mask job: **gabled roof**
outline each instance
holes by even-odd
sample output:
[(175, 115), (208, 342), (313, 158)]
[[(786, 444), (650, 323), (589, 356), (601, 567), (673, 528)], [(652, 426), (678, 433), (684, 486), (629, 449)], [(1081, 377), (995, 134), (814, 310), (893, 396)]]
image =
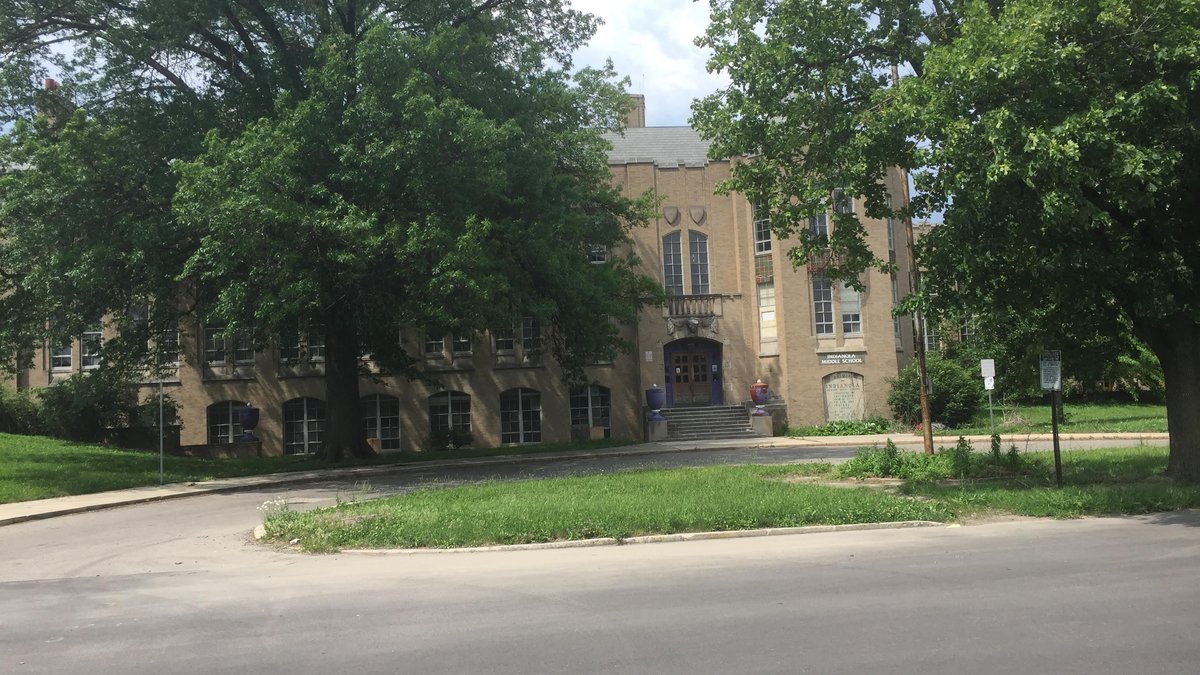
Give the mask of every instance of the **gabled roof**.
[(635, 127), (626, 129), (622, 134), (607, 133), (603, 137), (612, 144), (613, 148), (609, 153), (609, 164), (653, 163), (659, 166), (704, 166), (709, 162), (708, 153), (709, 143), (701, 138), (695, 130), (690, 127)]

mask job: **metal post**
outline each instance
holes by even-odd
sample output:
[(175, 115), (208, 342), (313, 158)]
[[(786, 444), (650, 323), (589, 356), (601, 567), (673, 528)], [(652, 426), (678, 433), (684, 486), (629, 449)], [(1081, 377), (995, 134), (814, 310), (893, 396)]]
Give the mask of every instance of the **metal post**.
[(996, 436), (994, 420), (993, 408), (992, 391), (988, 389), (989, 407), (989, 419), (992, 437)]
[(1059, 418), (1058, 410), (1061, 406), (1061, 393), (1060, 389), (1054, 389), (1051, 393), (1051, 405), (1053, 444), (1055, 466), (1056, 484), (1060, 489), (1063, 485), (1062, 467), (1060, 450), (1058, 416)]
[(163, 392), (164, 385), (160, 377), (159, 388), (159, 443), (160, 465), (160, 485), (164, 484), (165, 480), (164, 461), (164, 405), (163, 401), (164, 397)]

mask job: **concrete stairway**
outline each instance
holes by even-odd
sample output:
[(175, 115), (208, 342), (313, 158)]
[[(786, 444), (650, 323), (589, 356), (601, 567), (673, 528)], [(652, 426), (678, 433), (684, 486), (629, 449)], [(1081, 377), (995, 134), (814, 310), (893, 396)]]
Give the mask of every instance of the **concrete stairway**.
[(718, 406), (716, 407), (691, 407), (662, 409), (661, 414), (668, 420), (668, 440), (690, 440), (744, 438), (754, 438), (759, 436), (751, 430), (748, 411), (743, 406)]

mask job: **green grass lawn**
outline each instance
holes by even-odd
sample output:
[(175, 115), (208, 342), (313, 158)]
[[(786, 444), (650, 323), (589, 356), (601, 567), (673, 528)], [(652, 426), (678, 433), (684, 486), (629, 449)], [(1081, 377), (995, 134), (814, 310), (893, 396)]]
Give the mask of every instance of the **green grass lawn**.
[[(1166, 406), (1162, 405), (1144, 404), (1126, 404), (1074, 403), (1064, 402), (1065, 422), (1060, 425), (1060, 433), (1105, 432), (1167, 432)], [(1048, 398), (1045, 405), (994, 405), (996, 431), (1002, 435), (1020, 433), (1051, 433), (1052, 427)], [(969, 427), (936, 431), (940, 435), (990, 435), (988, 407), (984, 404)]]
[[(155, 452), (128, 451), (100, 445), (74, 443), (43, 437), (0, 434), (0, 503), (7, 503), (159, 484), (159, 455)], [(301, 456), (214, 460), (168, 456), (164, 460), (165, 483), (175, 483), (308, 470), (332, 467)], [(600, 440), (576, 443), (414, 453), (391, 453), (353, 464), (341, 464), (336, 466), (387, 464), (442, 460), (454, 457), (476, 457), (568, 451), (579, 451), (629, 443), (626, 441)]]
[[(1165, 448), (1140, 447), (1064, 453), (1065, 488), (1054, 488), (1050, 453), (1021, 453), (1019, 474), (997, 479), (903, 482), (881, 485), (837, 478), (837, 468), (829, 464), (773, 466), (731, 466), (628, 472), (593, 476), (497, 483), (420, 491), (390, 498), (346, 503), (333, 508), (298, 513), (284, 509), (270, 514), (264, 519), (268, 538), (280, 542), (298, 539), (303, 550), (323, 552), (347, 548), (454, 547), (684, 532), (908, 520), (947, 521), (997, 513), (1058, 517), (1149, 512), (1200, 507), (1200, 485), (1183, 485), (1161, 477), (1168, 456)], [(978, 455), (971, 463), (973, 474), (993, 475), (989, 455)], [(934, 465), (953, 466), (942, 459), (930, 459)]]

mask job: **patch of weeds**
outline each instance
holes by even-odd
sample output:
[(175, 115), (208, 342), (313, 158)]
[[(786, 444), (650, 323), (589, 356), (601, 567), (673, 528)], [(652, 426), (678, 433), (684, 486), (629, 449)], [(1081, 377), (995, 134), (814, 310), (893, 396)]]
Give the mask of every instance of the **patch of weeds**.
[(785, 435), (796, 437), (801, 436), (833, 436), (856, 435), (867, 435), (887, 433), (896, 429), (895, 425), (890, 421), (881, 417), (877, 417), (866, 420), (858, 421), (851, 420), (833, 421), (819, 426), (789, 427)]

